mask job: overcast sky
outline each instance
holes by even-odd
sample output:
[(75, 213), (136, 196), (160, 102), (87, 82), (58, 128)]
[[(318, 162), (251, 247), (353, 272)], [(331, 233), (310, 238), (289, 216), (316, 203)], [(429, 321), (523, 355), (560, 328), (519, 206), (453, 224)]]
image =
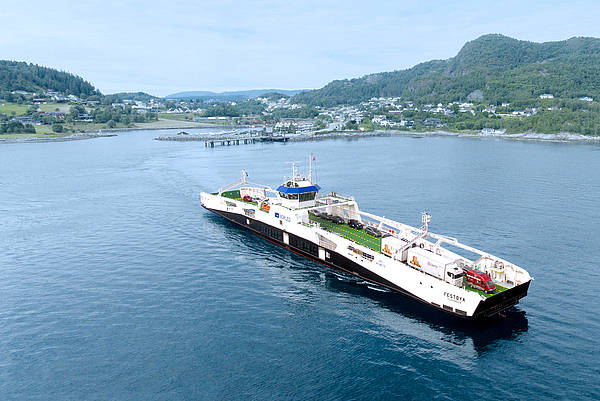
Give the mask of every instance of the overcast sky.
[(501, 33), (515, 38), (536, 41), (562, 40), (574, 36), (600, 36), (600, 1), (540, 1), (536, 0), (456, 1), (327, 1), (227, 1), (177, 0), (151, 1), (72, 1), (60, 0), (44, 1), (2, 0), (0, 11), (0, 58), (31, 62), (71, 72), (84, 77), (104, 93), (124, 91), (144, 91), (161, 96), (184, 90), (212, 90), (216, 91), (263, 88), (317, 88), (334, 79), (358, 77), (368, 73), (408, 68), (420, 62), (453, 57), (465, 42), (487, 33)]

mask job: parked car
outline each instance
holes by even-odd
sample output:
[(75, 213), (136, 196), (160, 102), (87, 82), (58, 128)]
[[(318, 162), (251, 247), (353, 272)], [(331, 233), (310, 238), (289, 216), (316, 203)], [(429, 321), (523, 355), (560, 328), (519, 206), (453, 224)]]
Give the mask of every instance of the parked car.
[(252, 202), (253, 200), (253, 198), (251, 196), (247, 195), (246, 194), (243, 198), (243, 201), (248, 202)]
[(325, 213), (318, 210), (310, 210), (309, 213), (310, 214), (316, 217), (320, 218), (324, 218), (324, 215)]
[(333, 215), (330, 214), (325, 212), (322, 212), (322, 213), (320, 217), (326, 220), (331, 221), (332, 221)]
[(331, 221), (336, 224), (344, 224), (345, 222), (345, 221), (342, 217), (338, 216), (332, 216)]
[(366, 233), (375, 237), (380, 238), (383, 236), (382, 232), (376, 228), (371, 226), (367, 226), (365, 229), (365, 231)]
[(352, 219), (348, 220), (348, 226), (352, 228), (357, 229), (359, 230), (363, 228), (363, 224), (359, 221), (355, 219)]
[(466, 270), (466, 280), (468, 284), (472, 287), (483, 291), (487, 293), (493, 293), (496, 289), (495, 285), (488, 274), (472, 269)]

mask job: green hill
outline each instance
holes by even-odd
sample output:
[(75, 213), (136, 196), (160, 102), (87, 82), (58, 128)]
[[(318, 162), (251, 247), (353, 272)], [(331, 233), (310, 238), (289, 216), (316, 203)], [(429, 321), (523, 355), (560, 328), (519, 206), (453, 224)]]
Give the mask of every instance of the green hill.
[(29, 63), (23, 62), (0, 60), (0, 93), (5, 93), (19, 90), (30, 92), (56, 91), (68, 95), (74, 95), (80, 97), (86, 97), (92, 95), (98, 95), (99, 93), (91, 84), (80, 77), (69, 73), (50, 68), (44, 67)]
[(106, 96), (111, 97), (117, 100), (126, 100), (141, 101), (146, 102), (150, 100), (155, 100), (159, 98), (144, 92), (121, 92), (112, 94)]
[(497, 34), (490, 34), (466, 43), (456, 56), (447, 60), (436, 60), (422, 63), (405, 70), (372, 74), (356, 79), (333, 81), (321, 89), (299, 93), (293, 97), (295, 102), (324, 106), (358, 103), (374, 97), (399, 97), (421, 103), (480, 100), (490, 103), (517, 102), (535, 98), (544, 93), (550, 93), (556, 97), (575, 98), (586, 96), (600, 99), (600, 38), (572, 38), (565, 41), (538, 43), (518, 40)]

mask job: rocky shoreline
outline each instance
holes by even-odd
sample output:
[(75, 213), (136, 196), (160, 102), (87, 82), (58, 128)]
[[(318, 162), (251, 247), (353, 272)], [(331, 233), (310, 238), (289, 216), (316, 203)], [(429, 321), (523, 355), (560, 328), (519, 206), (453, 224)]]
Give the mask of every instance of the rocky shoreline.
[(89, 133), (76, 133), (68, 135), (62, 136), (54, 136), (48, 137), (32, 136), (16, 137), (2, 138), (0, 135), (0, 143), (28, 143), (51, 142), (62, 142), (80, 140), (91, 139), (105, 137), (113, 137), (118, 135), (111, 132), (107, 133), (103, 133), (97, 132), (95, 133), (91, 132)]
[[(322, 134), (304, 135), (306, 134), (288, 136), (288, 141), (292, 142), (307, 141), (315, 141), (329, 139), (340, 139), (401, 136), (412, 137), (444, 136), (462, 138), (494, 138), (507, 140), (530, 141), (559, 142), (600, 142), (600, 136), (587, 136), (579, 134), (564, 133), (552, 134), (527, 133), (509, 134), (500, 131), (488, 132), (475, 132), (471, 133), (443, 131), (428, 131), (424, 132), (408, 131), (378, 130), (380, 131), (348, 131), (330, 132)], [(136, 127), (105, 130), (97, 132), (76, 133), (64, 136), (42, 137), (26, 136), (22, 138), (4, 138), (0, 137), (0, 143), (13, 143), (60, 142), (118, 136), (119, 132), (155, 130), (180, 130), (193, 127), (151, 128)], [(219, 139), (214, 134), (189, 134), (196, 140)], [(176, 141), (179, 136), (175, 134), (153, 138), (157, 140)], [(231, 128), (228, 126), (196, 127), (199, 128)]]

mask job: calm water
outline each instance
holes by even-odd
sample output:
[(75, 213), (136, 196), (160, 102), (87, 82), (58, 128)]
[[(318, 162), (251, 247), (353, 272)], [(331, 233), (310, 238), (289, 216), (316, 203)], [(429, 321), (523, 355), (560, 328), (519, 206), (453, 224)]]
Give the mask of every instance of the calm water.
[[(60, 143), (0, 145), (0, 399), (382, 399), (599, 399), (600, 329), (598, 290), (600, 279), (600, 146), (585, 144), (532, 143), (454, 138), (383, 138), (240, 146), (206, 149), (202, 143), (173, 143), (152, 141), (160, 132), (123, 133), (119, 137)], [(458, 323), (403, 298), (333, 274), (326, 268), (281, 249), (207, 213), (199, 205), (199, 194), (238, 179), (241, 168), (247, 168), (250, 181), (279, 185), (291, 162), (313, 152), (317, 155), (319, 184), (325, 189), (355, 195), (362, 209), (415, 225), (423, 208), (433, 213), (432, 231), (453, 235), (525, 267), (535, 278), (528, 297), (504, 319), (484, 324)]]

